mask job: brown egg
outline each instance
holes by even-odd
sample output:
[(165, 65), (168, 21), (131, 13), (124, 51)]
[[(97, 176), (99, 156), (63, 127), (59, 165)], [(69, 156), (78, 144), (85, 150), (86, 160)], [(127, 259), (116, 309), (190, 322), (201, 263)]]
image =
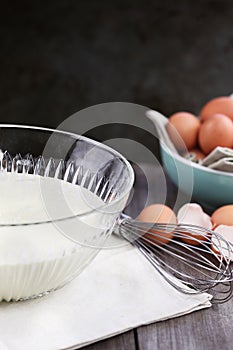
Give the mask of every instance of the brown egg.
[(203, 107), (200, 113), (200, 116), (203, 121), (206, 120), (211, 117), (215, 114), (218, 113), (223, 114), (229, 117), (233, 120), (233, 98), (225, 96), (221, 97), (218, 97), (211, 100), (203, 106)]
[(177, 149), (181, 151), (189, 150), (196, 147), (198, 134), (200, 123), (199, 119), (194, 115), (190, 113), (186, 112), (178, 112), (170, 116), (169, 121), (166, 127), (169, 136), (171, 140)]
[[(149, 206), (144, 208), (138, 217), (138, 220), (142, 222), (155, 223), (177, 224), (177, 219), (175, 213), (168, 206), (161, 204), (153, 204)], [(155, 243), (155, 244), (162, 245), (167, 243), (173, 238), (174, 234), (173, 230), (172, 230), (168, 226), (167, 230), (166, 227), (163, 233), (162, 233), (158, 231), (154, 228), (149, 229), (147, 234), (145, 234), (145, 238)]]
[(192, 156), (192, 160), (196, 162), (199, 160), (201, 160), (205, 158), (205, 154), (198, 148), (193, 148), (195, 149), (192, 149), (188, 152), (185, 153), (184, 156), (185, 157), (189, 159), (190, 159), (190, 156)]
[(229, 204), (231, 205), (226, 205), (221, 207), (214, 211), (214, 212), (211, 217), (211, 219), (213, 223), (215, 228), (220, 225), (224, 225), (233, 226), (233, 204)]
[(228, 117), (222, 114), (216, 114), (202, 123), (200, 128), (198, 137), (199, 145), (201, 149), (205, 154), (209, 154), (212, 150), (218, 146), (227, 147), (231, 148), (233, 145), (233, 124), (232, 120)]
[(196, 161), (197, 160), (201, 160), (205, 158), (205, 154), (198, 148), (193, 148), (195, 149), (191, 149), (190, 152), (191, 154), (192, 152), (195, 156)]

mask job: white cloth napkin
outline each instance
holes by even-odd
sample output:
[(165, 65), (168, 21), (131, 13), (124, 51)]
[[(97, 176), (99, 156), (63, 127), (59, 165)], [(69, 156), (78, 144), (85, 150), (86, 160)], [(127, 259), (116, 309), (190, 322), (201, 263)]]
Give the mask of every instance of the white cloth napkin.
[(208, 167), (213, 169), (220, 170), (228, 172), (233, 172), (233, 149), (218, 146), (206, 157), (201, 161), (200, 160), (200, 164)]
[(194, 295), (188, 295), (180, 293), (171, 287), (159, 274), (137, 249), (127, 244), (118, 248), (107, 249), (100, 252), (93, 262), (72, 282), (59, 290), (39, 299), (24, 302), (6, 303), (0, 303), (0, 349), (15, 350), (41, 350), (74, 349), (117, 334), (138, 326), (186, 314), (196, 310), (211, 306), (209, 294)]

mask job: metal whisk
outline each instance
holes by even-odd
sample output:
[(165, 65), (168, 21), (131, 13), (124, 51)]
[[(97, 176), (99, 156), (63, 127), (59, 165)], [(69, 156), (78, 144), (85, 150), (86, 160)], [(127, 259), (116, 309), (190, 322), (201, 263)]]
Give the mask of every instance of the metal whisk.
[[(213, 295), (212, 302), (219, 303), (227, 301), (232, 295), (232, 287), (233, 275), (231, 267), (230, 253), (233, 251), (230, 243), (215, 232), (198, 226), (178, 224), (178, 225), (155, 223), (155, 224), (140, 222), (122, 214), (115, 227), (115, 231), (132, 244), (137, 247), (156, 269), (166, 280), (170, 284), (175, 288), (183, 293), (194, 294), (207, 292)], [(85, 187), (96, 194), (105, 202), (111, 201), (116, 194), (110, 184), (106, 182), (104, 176), (95, 173), (91, 173), (89, 169), (84, 169), (81, 165), (77, 165), (73, 162), (68, 163), (63, 160), (56, 160), (52, 158), (46, 159), (41, 156), (36, 158), (29, 154), (24, 157), (17, 153), (13, 158), (7, 151), (3, 152), (0, 149), (0, 171), (19, 173), (28, 173), (45, 176), (50, 176), (64, 180)], [(173, 236), (168, 243), (164, 244), (164, 238), (168, 233)]]
[[(140, 222), (123, 215), (120, 220), (118, 230), (121, 236), (137, 247), (156, 269), (167, 281), (171, 285), (183, 293), (192, 294), (207, 292), (213, 295), (213, 303), (220, 303), (229, 300), (232, 295), (232, 285), (233, 277), (230, 262), (230, 254), (232, 250), (231, 244), (215, 232), (195, 225), (156, 223), (155, 224)], [(172, 233), (173, 237), (168, 243), (164, 244), (163, 240), (168, 234)]]

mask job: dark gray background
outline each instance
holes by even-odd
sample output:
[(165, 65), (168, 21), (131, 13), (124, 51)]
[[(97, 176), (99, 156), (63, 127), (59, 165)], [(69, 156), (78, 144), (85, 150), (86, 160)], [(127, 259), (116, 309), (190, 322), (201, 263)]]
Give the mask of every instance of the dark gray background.
[[(233, 2), (224, 0), (135, 1), (85, 0), (49, 0), (45, 1), (1, 1), (0, 25), (0, 122), (14, 122), (55, 127), (71, 114), (86, 107), (104, 102), (121, 101), (133, 102), (157, 109), (167, 115), (179, 110), (186, 110), (197, 113), (204, 102), (217, 95), (229, 95), (233, 90)], [(101, 130), (96, 136), (101, 138)]]

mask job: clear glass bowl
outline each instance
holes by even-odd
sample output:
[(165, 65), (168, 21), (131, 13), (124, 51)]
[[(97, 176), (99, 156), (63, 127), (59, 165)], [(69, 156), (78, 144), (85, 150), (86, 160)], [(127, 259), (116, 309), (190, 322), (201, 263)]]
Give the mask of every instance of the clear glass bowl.
[(125, 205), (134, 181), (133, 171), (127, 160), (119, 153), (104, 145), (87, 138), (71, 133), (43, 128), (17, 125), (0, 125), (0, 283), (0, 300), (23, 300), (39, 296), (61, 287), (78, 275), (92, 260), (104, 245), (106, 240), (111, 233), (118, 217)]

